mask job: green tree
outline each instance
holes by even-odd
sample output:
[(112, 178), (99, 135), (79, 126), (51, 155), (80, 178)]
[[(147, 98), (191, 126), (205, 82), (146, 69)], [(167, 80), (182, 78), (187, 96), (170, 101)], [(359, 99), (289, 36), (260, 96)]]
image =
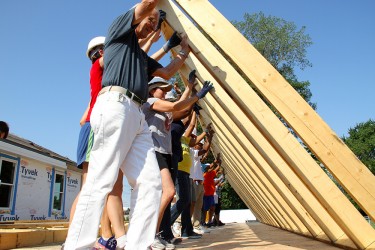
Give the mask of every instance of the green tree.
[(223, 209), (246, 209), (247, 207), (242, 200), (228, 182), (226, 182), (223, 187), (221, 193), (222, 210)]
[[(357, 124), (354, 128), (349, 128), (348, 132), (348, 136), (344, 136), (341, 138), (363, 164), (375, 175), (375, 121), (370, 119), (366, 122), (361, 123)], [(367, 215), (357, 204), (352, 198), (337, 181), (333, 177), (329, 172), (330, 177), (339, 188), (347, 197), (362, 215)]]
[(311, 67), (312, 65), (306, 57), (307, 49), (312, 43), (312, 41), (309, 35), (305, 34), (306, 27), (303, 26), (299, 31), (293, 22), (289, 22), (280, 18), (271, 16), (266, 17), (262, 12), (252, 14), (244, 13), (244, 21), (232, 21), (233, 24), (250, 42), (296, 90), (315, 110), (316, 108), (316, 104), (311, 102), (312, 94), (309, 87), (311, 82), (307, 81), (299, 81), (293, 68), (298, 67), (303, 70), (307, 67)]
[(343, 136), (342, 139), (364, 165), (366, 165), (369, 169), (375, 176), (375, 121), (370, 119), (366, 122), (359, 123), (355, 127), (348, 130), (348, 137)]

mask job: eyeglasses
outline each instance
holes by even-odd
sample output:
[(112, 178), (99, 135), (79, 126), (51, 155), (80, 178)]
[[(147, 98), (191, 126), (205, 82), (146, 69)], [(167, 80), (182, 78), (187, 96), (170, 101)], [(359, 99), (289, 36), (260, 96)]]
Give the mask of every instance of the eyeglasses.
[(105, 48), (101, 45), (94, 47), (89, 53), (89, 58), (92, 60), (96, 58), (100, 57), (100, 50), (102, 50)]

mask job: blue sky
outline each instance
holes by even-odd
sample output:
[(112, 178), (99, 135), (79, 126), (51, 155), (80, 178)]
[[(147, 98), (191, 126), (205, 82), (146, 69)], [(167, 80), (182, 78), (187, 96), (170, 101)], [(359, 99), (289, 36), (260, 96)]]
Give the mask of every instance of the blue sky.
[[(69, 0), (61, 1), (39, 0), (26, 1), (22, 0), (1, 0), (0, 7), (2, 11), (0, 18), (0, 46), (2, 54), (0, 62), (0, 119), (8, 122), (13, 133), (76, 161), (75, 154), (80, 127), (79, 120), (89, 101), (89, 76), (90, 62), (85, 54), (89, 40), (94, 36), (105, 35), (110, 23), (120, 14), (126, 11), (139, 1), (127, 1)], [(344, 0), (320, 0), (310, 1), (288, 0), (256, 0), (252, 1), (238, 0), (225, 1), (221, 0), (212, 0), (211, 3), (229, 20), (242, 20), (244, 13), (262, 12), (266, 15), (276, 16), (295, 23), (299, 28), (306, 25), (306, 33), (311, 36), (313, 43), (308, 49), (308, 58), (314, 66), (303, 71), (297, 71), (299, 80), (310, 80), (313, 95), (312, 101), (317, 103), (317, 111), (326, 122), (339, 136), (346, 135), (349, 128), (369, 119), (375, 119), (375, 104), (374, 100), (375, 82), (373, 75), (375, 71), (375, 54), (374, 50), (375, 38), (375, 1), (371, 0), (354, 1)], [(159, 43), (151, 52), (159, 48)], [(166, 65), (166, 61), (161, 62)]]

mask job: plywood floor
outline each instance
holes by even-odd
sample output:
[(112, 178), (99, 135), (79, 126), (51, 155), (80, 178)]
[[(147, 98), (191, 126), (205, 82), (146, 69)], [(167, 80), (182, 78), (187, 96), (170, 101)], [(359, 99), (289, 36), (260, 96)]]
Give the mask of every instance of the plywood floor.
[[(184, 239), (181, 244), (177, 245), (177, 249), (190, 249), (194, 250), (203, 249), (221, 250), (238, 249), (248, 249), (257, 250), (261, 249), (282, 250), (296, 250), (300, 249), (307, 250), (338, 250), (339, 248), (331, 245), (292, 233), (256, 222), (250, 222), (246, 223), (234, 223), (228, 224), (222, 227), (217, 227), (211, 230), (200, 239), (195, 240), (189, 239)], [(61, 249), (60, 245), (55, 244), (55, 245), (27, 248), (17, 248), (20, 249), (33, 249), (48, 250), (46, 249), (56, 250)]]

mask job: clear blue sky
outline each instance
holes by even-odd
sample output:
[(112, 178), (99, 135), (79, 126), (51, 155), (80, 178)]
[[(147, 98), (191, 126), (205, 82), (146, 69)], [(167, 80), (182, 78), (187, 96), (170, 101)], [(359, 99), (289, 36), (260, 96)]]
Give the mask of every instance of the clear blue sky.
[[(89, 70), (91, 65), (85, 53), (89, 40), (94, 36), (105, 35), (109, 25), (118, 15), (126, 11), (139, 1), (128, 1), (68, 0), (62, 1), (40, 0), (2, 0), (0, 4), (2, 12), (0, 16), (0, 46), (2, 54), (0, 62), (0, 119), (8, 122), (13, 133), (76, 161), (75, 154), (80, 127), (79, 120), (89, 101)], [(292, 0), (259, 0), (255, 1), (235, 0), (228, 1), (212, 0), (211, 2), (228, 20), (241, 20), (245, 12), (249, 13), (260, 12), (294, 22), (298, 27), (307, 26), (306, 33), (310, 35), (314, 44), (308, 48), (308, 58), (314, 66), (302, 72), (298, 71), (299, 80), (310, 80), (313, 96), (312, 101), (317, 103), (317, 111), (328, 124), (339, 136), (346, 135), (349, 128), (369, 119), (375, 119), (375, 104), (374, 100), (375, 86), (374, 76), (375, 70), (375, 54), (374, 50), (375, 40), (375, 1), (323, 0), (308, 1)]]

